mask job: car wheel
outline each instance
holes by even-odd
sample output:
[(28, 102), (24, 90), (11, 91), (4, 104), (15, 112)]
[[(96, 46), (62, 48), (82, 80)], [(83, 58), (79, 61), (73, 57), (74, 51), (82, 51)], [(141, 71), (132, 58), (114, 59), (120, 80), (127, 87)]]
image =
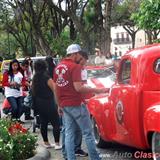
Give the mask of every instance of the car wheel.
[(92, 123), (93, 131), (95, 139), (95, 144), (96, 142), (97, 147), (102, 148), (106, 147), (106, 143), (101, 137), (99, 133), (98, 125), (97, 124), (94, 118), (92, 117), (91, 119)]
[(160, 160), (160, 155), (159, 157), (160, 153), (160, 133), (156, 132), (155, 132), (152, 137), (152, 147), (153, 159), (156, 160)]

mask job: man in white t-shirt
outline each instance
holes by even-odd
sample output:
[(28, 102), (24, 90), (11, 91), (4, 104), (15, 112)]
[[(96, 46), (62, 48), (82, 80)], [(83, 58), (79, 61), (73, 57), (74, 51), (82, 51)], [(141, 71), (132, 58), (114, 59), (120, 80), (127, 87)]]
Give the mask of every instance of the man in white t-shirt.
[(106, 58), (105, 57), (100, 50), (101, 49), (95, 48), (96, 54), (95, 61), (95, 65), (105, 65), (105, 62)]

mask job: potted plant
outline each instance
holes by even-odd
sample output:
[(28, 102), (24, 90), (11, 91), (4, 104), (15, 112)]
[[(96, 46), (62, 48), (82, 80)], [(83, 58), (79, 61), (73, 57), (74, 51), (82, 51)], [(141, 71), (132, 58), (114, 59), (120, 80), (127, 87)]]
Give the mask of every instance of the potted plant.
[(35, 137), (35, 135), (30, 134), (30, 132), (19, 123), (6, 118), (7, 119), (0, 119), (0, 160), (16, 160), (21, 159), (19, 160), (24, 160), (33, 156), (34, 156), (37, 145), (37, 137)]

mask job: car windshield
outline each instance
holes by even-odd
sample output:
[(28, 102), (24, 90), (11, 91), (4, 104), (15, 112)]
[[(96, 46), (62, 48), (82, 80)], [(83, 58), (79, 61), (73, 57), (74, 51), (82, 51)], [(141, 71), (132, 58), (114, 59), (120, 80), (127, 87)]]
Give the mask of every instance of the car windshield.
[(87, 70), (87, 74), (88, 78), (105, 78), (110, 77), (113, 81), (115, 78), (115, 74), (112, 70), (108, 68), (96, 69), (92, 68), (94, 69), (89, 69)]

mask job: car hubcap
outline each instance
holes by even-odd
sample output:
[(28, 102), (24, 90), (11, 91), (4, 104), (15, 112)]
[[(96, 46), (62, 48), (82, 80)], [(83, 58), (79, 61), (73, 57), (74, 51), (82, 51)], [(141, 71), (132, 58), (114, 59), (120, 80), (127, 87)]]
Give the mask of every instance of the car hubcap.
[(154, 133), (152, 139), (152, 147), (153, 159), (156, 160), (160, 160), (160, 133)]

